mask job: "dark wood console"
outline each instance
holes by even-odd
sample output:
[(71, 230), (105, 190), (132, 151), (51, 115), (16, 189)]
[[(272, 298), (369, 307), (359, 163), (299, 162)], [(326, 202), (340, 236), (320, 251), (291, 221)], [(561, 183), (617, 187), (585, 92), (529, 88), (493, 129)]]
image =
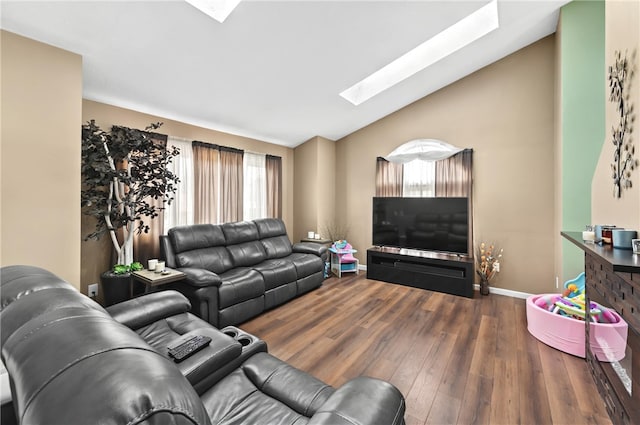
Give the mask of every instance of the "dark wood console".
[(590, 348), (590, 326), (586, 326), (586, 357), (589, 368), (600, 394), (603, 398), (610, 417), (614, 424), (640, 424), (640, 255), (633, 254), (631, 250), (615, 249), (610, 245), (587, 244), (582, 241), (581, 232), (562, 232), (563, 236), (585, 251), (585, 293), (587, 302), (594, 301), (613, 309), (625, 320), (628, 326), (627, 345), (624, 358), (618, 362), (600, 361)]
[(367, 279), (377, 280), (468, 297), (473, 297), (474, 267), (473, 257), (447, 254), (425, 251), (395, 248), (375, 247), (367, 250)]

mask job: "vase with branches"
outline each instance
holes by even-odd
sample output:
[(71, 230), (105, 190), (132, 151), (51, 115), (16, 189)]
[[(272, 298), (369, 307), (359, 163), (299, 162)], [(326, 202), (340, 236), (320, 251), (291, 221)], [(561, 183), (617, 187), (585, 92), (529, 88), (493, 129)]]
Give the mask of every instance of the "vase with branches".
[(84, 239), (98, 239), (105, 234), (109, 236), (117, 256), (117, 265), (124, 265), (127, 270), (133, 262), (133, 233), (147, 233), (150, 228), (148, 221), (156, 218), (165, 205), (172, 202), (179, 178), (166, 167), (180, 153), (177, 147), (167, 147), (149, 132), (161, 127), (161, 123), (150, 124), (144, 131), (120, 126), (113, 126), (109, 132), (103, 130), (92, 120), (82, 126), (82, 184), (81, 197), (83, 213), (95, 218), (96, 222), (95, 230)]
[(476, 272), (480, 278), (480, 293), (483, 295), (489, 295), (489, 282), (500, 270), (500, 263), (503, 253), (503, 249), (498, 249), (492, 244), (486, 244), (483, 242), (478, 246), (476, 260), (477, 261)]
[(333, 242), (340, 240), (346, 240), (349, 229), (349, 225), (335, 221), (328, 221), (322, 228), (322, 235)]

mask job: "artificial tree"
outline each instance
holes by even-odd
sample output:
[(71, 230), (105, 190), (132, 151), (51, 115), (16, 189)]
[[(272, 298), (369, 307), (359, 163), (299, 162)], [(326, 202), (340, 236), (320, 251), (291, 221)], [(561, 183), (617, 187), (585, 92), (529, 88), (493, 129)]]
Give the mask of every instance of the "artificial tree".
[(149, 132), (161, 127), (162, 123), (152, 124), (143, 131), (114, 125), (109, 133), (103, 130), (92, 120), (82, 126), (82, 187), (81, 196), (83, 213), (96, 218), (96, 228), (84, 239), (98, 239), (105, 234), (109, 235), (117, 256), (117, 265), (124, 265), (126, 270), (133, 262), (133, 233), (148, 233), (150, 226), (145, 220), (157, 218), (164, 205), (171, 203), (179, 178), (166, 167), (180, 153), (177, 147), (167, 147)]

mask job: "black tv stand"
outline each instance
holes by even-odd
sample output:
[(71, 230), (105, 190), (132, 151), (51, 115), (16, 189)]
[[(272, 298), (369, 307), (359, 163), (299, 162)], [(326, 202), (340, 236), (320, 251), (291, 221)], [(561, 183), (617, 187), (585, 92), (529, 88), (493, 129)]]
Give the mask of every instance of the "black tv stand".
[(462, 296), (472, 298), (474, 293), (474, 262), (472, 257), (458, 254), (449, 254), (427, 251), (382, 247), (377, 246), (367, 250), (367, 279), (377, 280)]

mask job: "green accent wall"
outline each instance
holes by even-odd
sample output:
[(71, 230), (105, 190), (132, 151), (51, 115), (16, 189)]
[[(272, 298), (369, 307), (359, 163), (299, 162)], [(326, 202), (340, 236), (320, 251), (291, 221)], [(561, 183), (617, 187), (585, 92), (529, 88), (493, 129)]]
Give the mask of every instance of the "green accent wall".
[[(591, 223), (591, 187), (593, 176), (605, 137), (605, 1), (574, 1), (562, 7), (560, 18), (561, 40), (560, 70), (561, 74), (562, 155), (561, 172), (562, 224), (560, 229), (570, 231), (583, 230), (585, 225)], [(584, 270), (584, 253), (565, 239), (562, 248), (562, 282), (575, 277), (579, 273)]]

